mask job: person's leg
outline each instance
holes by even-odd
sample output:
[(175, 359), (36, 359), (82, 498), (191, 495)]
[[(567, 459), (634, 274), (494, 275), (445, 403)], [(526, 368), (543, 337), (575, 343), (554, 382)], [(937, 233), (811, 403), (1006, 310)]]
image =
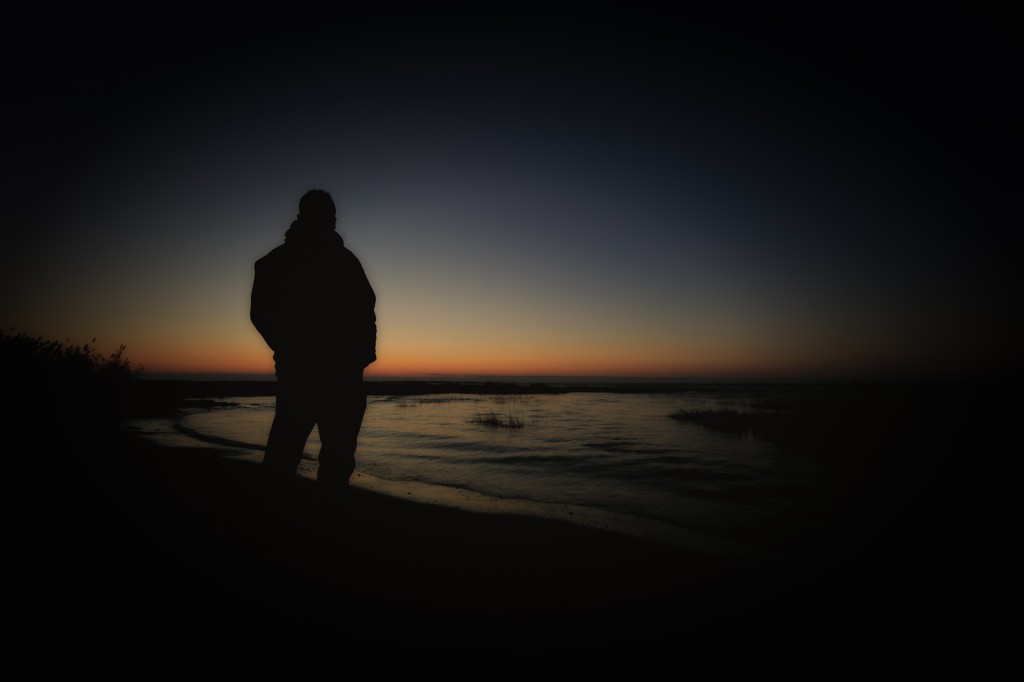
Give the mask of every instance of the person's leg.
[(270, 431), (263, 463), (264, 470), (275, 477), (288, 478), (293, 477), (297, 470), (308, 438), (315, 423), (315, 401), (311, 389), (299, 382), (289, 381), (284, 382), (278, 381), (275, 415)]
[(321, 484), (343, 486), (347, 485), (355, 467), (355, 454), (359, 433), (366, 409), (366, 394), (361, 372), (357, 375), (336, 383), (330, 387), (323, 403), (317, 415), (319, 432), (322, 445), (319, 455), (317, 482)]

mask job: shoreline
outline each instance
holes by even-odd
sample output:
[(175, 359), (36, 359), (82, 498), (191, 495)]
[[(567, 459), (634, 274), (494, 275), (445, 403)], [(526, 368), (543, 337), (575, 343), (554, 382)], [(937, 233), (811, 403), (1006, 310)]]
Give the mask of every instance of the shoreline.
[(950, 567), (921, 574), (920, 551), (933, 550), (931, 535), (871, 553), (826, 532), (791, 550), (790, 561), (780, 566), (702, 553), (556, 520), (509, 514), (478, 513), (400, 499), (357, 488), (347, 496), (317, 494), (314, 482), (297, 478), (287, 489), (269, 488), (254, 465), (217, 451), (159, 446), (123, 433), (105, 446), (105, 464), (83, 461), (69, 467), (60, 507), (69, 511), (60, 535), (40, 541), (36, 577), (48, 584), (43, 599), (61, 611), (65, 626), (87, 629), (91, 614), (104, 613), (110, 623), (102, 634), (124, 645), (159, 646), (150, 633), (184, 622), (191, 638), (242, 647), (271, 641), (287, 650), (325, 638), (347, 651), (372, 658), (378, 666), (412, 669), (521, 671), (538, 670), (656, 670), (670, 662), (706, 662), (744, 652), (753, 656), (789, 656), (795, 644), (812, 655), (843, 654), (867, 627), (876, 642), (902, 641), (908, 626), (938, 638), (947, 636), (950, 600), (935, 602), (934, 593), (959, 563), (946, 552)]
[[(557, 384), (484, 381), (382, 380), (366, 380), (364, 383), (369, 396), (410, 396), (461, 393), (478, 395), (493, 394), (514, 395), (561, 394), (573, 392), (673, 393), (683, 390), (699, 390), (712, 384), (640, 383), (597, 383)], [(155, 379), (135, 378), (128, 383), (125, 402), (128, 416), (132, 417), (171, 413), (186, 405), (186, 401), (236, 397), (267, 397), (276, 395), (276, 380), (208, 380), (186, 379)]]
[[(286, 490), (269, 488), (252, 462), (239, 461), (224, 449), (162, 446), (120, 429), (113, 433), (71, 435), (42, 446), (44, 474), (26, 475), (29, 522), (15, 531), (16, 585), (28, 589), (32, 600), (12, 614), (27, 632), (60, 628), (94, 651), (111, 644), (164, 657), (182, 655), (182, 635), (228, 656), (240, 651), (259, 656), (322, 654), (321, 646), (395, 668), (486, 671), (587, 670), (658, 671), (660, 664), (721, 661), (746, 653), (757, 670), (769, 659), (792, 665), (794, 646), (811, 656), (862, 656), (861, 639), (869, 632), (880, 663), (894, 655), (915, 656), (907, 632), (935, 647), (962, 645), (958, 628), (977, 615), (970, 590), (954, 587), (979, 576), (974, 563), (984, 538), (960, 506), (946, 504), (963, 446), (973, 444), (974, 429), (924, 432), (916, 429), (885, 447), (904, 456), (893, 475), (864, 474), (848, 505), (836, 508), (814, 533), (783, 549), (787, 560), (779, 566), (711, 555), (560, 521), (512, 514), (479, 513), (391, 497), (357, 488), (348, 496), (317, 494), (314, 482), (297, 478)], [(961, 403), (932, 415), (932, 402), (921, 407), (927, 426), (953, 424)], [(929, 469), (932, 480), (921, 478), (920, 458), (937, 453), (948, 460)], [(165, 407), (198, 387), (194, 382), (163, 393)], [(221, 383), (212, 390), (234, 392), (238, 386)], [(266, 653), (268, 641), (282, 648)]]
[[(412, 481), (380, 479), (363, 471), (357, 466), (351, 481), (351, 486), (385, 496), (425, 504), (443, 506), (475, 513), (526, 516), (547, 519), (635, 538), (677, 548), (687, 548), (703, 554), (716, 554), (722, 556), (745, 556), (752, 561), (772, 562), (771, 554), (763, 549), (740, 541), (693, 530), (665, 521), (566, 503), (495, 497), (464, 488)], [(223, 452), (225, 456), (257, 465), (262, 459), (262, 449), (228, 440), (205, 436), (176, 428), (171, 423), (173, 417), (142, 419), (143, 426), (125, 425), (134, 433), (159, 447), (192, 448)], [(312, 481), (311, 473), (300, 471), (298, 475)]]
[(93, 614), (104, 613), (108, 624), (101, 635), (122, 645), (154, 645), (150, 633), (185, 622), (191, 637), (235, 645), (271, 641), (293, 647), (315, 633), (375, 658), (382, 667), (491, 670), (641, 668), (659, 658), (657, 646), (681, 646), (696, 657), (752, 636), (750, 619), (765, 608), (778, 610), (758, 616), (788, 619), (802, 604), (772, 603), (777, 586), (756, 564), (707, 555), (569, 522), (515, 514), (473, 512), (388, 496), (357, 487), (345, 495), (319, 493), (313, 482), (298, 477), (286, 488), (268, 486), (257, 466), (219, 450), (158, 445), (132, 434), (121, 433), (95, 446), (97, 456), (65, 463), (60, 485), (48, 490), (48, 536), (30, 536), (33, 580), (48, 586), (35, 605), (43, 619), (59, 611), (64, 627), (81, 628), (86, 637)]
[[(780, 383), (643, 381), (572, 381), (556, 382), (534, 381), (365, 379), (364, 384), (369, 395), (416, 395), (440, 393), (512, 393), (535, 394), (578, 392), (653, 393), (670, 393), (705, 389), (709, 387), (747, 387), (816, 385), (812, 383)], [(276, 379), (210, 379), (135, 378), (131, 383), (142, 391), (165, 391), (169, 393), (194, 397), (241, 395), (252, 397), (274, 395), (276, 391)]]
[[(706, 382), (600, 382), (594, 381), (558, 383), (494, 381), (408, 380), (385, 380), (369, 379), (364, 382), (368, 396), (387, 396), (404, 397), (460, 393), (472, 395), (553, 395), (580, 392), (669, 394), (705, 391), (774, 391), (795, 395), (808, 391), (826, 392), (830, 394), (846, 394), (854, 397), (883, 392), (915, 392), (928, 391), (943, 384), (908, 382)], [(134, 378), (128, 383), (125, 399), (125, 416), (132, 417), (170, 414), (187, 405), (195, 406), (197, 400), (238, 397), (268, 397), (276, 395), (276, 380), (219, 380)]]

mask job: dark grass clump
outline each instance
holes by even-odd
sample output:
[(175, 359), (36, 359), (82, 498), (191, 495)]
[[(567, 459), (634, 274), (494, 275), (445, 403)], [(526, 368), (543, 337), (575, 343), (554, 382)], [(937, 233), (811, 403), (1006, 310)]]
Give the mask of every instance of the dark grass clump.
[(5, 383), (4, 420), (10, 420), (12, 426), (21, 429), (42, 428), (48, 437), (74, 436), (81, 433), (113, 426), (121, 417), (129, 400), (130, 383), (142, 371), (126, 358), (124, 344), (105, 356), (94, 347), (95, 341), (81, 345), (35, 337), (12, 330), (0, 333), (0, 373)]
[(727, 408), (716, 410), (682, 410), (668, 415), (679, 422), (693, 423), (717, 431), (739, 435), (761, 437), (768, 437), (778, 425), (779, 417), (770, 413), (758, 412), (740, 412), (734, 409)]
[(440, 404), (465, 401), (475, 401), (480, 399), (474, 398), (468, 398), (456, 396), (427, 396), (419, 397), (391, 396), (389, 400), (397, 400), (398, 407), (413, 407), (428, 404)]
[(818, 457), (825, 454), (834, 461), (851, 455), (861, 460), (874, 441), (887, 438), (888, 422), (893, 417), (884, 411), (873, 410), (848, 395), (841, 396), (822, 393), (813, 393), (806, 396), (798, 396), (770, 408), (741, 411), (730, 408), (703, 410), (683, 410), (667, 415), (677, 421), (699, 425), (719, 432), (752, 437), (775, 445), (787, 453)]
[[(905, 468), (910, 470), (924, 462), (929, 468), (957, 453), (960, 448), (970, 449), (970, 443), (957, 443), (951, 434), (961, 437), (965, 431), (953, 426), (982, 420), (972, 419), (978, 410), (968, 407), (972, 396), (961, 386), (938, 386), (927, 384), (862, 384), (798, 385), (782, 390), (767, 400), (762, 400), (750, 411), (739, 411), (729, 408), (675, 412), (667, 416), (682, 422), (695, 424), (724, 433), (745, 434), (774, 445), (783, 453), (811, 458), (845, 476), (856, 470), (867, 472)], [(983, 431), (979, 422), (977, 433)]]
[(510, 414), (504, 415), (500, 415), (494, 412), (490, 412), (477, 415), (471, 419), (472, 423), (498, 428), (519, 429), (524, 427), (525, 423), (520, 417)]

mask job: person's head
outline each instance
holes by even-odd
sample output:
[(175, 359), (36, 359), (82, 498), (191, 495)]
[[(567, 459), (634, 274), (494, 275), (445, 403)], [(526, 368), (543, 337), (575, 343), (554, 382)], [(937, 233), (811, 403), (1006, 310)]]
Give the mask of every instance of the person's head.
[(298, 218), (301, 222), (333, 229), (335, 225), (336, 215), (336, 208), (332, 197), (327, 191), (320, 189), (311, 189), (300, 198)]

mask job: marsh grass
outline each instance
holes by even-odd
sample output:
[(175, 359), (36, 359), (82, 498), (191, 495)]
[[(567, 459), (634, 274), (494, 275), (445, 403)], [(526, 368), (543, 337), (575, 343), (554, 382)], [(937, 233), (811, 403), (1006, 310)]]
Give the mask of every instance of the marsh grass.
[(509, 413), (502, 415), (495, 412), (488, 412), (478, 414), (470, 419), (471, 423), (498, 428), (516, 429), (520, 429), (525, 426), (525, 422), (521, 417)]
[(512, 395), (501, 394), (492, 396), (492, 400), (495, 404), (500, 405), (520, 404), (530, 402), (534, 400), (534, 396), (528, 395)]
[(873, 467), (892, 466), (923, 450), (948, 451), (950, 443), (944, 442), (942, 420), (936, 415), (950, 415), (950, 407), (944, 404), (950, 394), (911, 385), (824, 384), (795, 387), (786, 393), (753, 401), (745, 411), (728, 406), (703, 410), (682, 410), (666, 415), (674, 420), (741, 436), (747, 435), (774, 445), (782, 452), (811, 457), (845, 471), (851, 468), (867, 470)]
[[(456, 396), (423, 396), (414, 398), (406, 397), (402, 397), (397, 400), (398, 407), (413, 407), (425, 404), (439, 404), (466, 401), (478, 402), (480, 398), (471, 398)], [(388, 400), (395, 400), (394, 395)]]
[(2, 419), (9, 420), (11, 427), (28, 432), (45, 432), (50, 439), (73, 439), (79, 434), (107, 430), (116, 425), (132, 402), (130, 392), (133, 381), (142, 370), (141, 366), (135, 367), (125, 356), (125, 347), (121, 345), (108, 355), (95, 349), (95, 341), (81, 345), (35, 337), (12, 329), (7, 332), (0, 332), (0, 373), (5, 383), (5, 402)]
[(716, 431), (741, 435), (763, 436), (771, 432), (778, 423), (778, 419), (774, 414), (763, 412), (743, 412), (730, 408), (709, 410), (680, 410), (668, 416), (678, 421), (696, 424)]

